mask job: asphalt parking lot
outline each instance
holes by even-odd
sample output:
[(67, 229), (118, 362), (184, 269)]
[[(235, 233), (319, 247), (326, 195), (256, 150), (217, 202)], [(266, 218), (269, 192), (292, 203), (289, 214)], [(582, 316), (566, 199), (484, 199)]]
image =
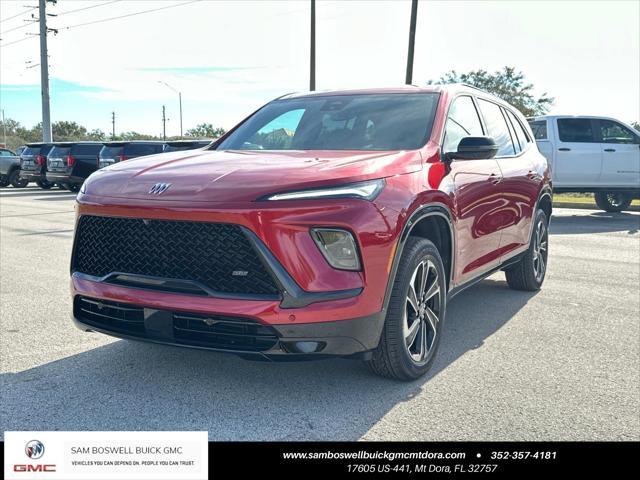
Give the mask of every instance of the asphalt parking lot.
[(428, 377), (407, 385), (375, 377), (359, 362), (344, 360), (278, 364), (248, 361), (228, 355), (117, 340), (100, 334), (81, 332), (71, 325), (68, 291), (69, 261), (73, 232), (75, 195), (61, 190), (0, 189), (1, 310), (0, 433), (9, 430), (208, 430), (211, 440), (640, 440), (640, 213), (611, 214), (587, 210), (555, 209), (551, 229), (549, 269), (543, 290), (535, 294), (511, 291), (499, 273), (459, 295), (450, 305), (439, 357)]

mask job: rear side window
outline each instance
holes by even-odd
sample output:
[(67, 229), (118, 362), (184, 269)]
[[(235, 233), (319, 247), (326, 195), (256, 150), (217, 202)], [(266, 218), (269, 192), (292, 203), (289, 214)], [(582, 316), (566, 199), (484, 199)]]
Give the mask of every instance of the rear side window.
[(103, 145), (99, 144), (77, 144), (72, 147), (72, 154), (77, 155), (97, 155), (100, 151)]
[(487, 126), (489, 136), (493, 138), (498, 147), (497, 157), (501, 156), (514, 155), (515, 151), (514, 147), (506, 120), (502, 113), (501, 109), (497, 104), (479, 99), (479, 105)]
[(561, 142), (596, 143), (592, 124), (592, 121), (589, 119), (564, 118), (557, 120), (559, 138)]
[(14, 156), (13, 152), (4, 149), (0, 149), (0, 156), (6, 156), (4, 157)]
[(535, 121), (528, 121), (529, 125), (533, 133), (535, 140), (547, 140), (547, 120), (537, 120)]
[(525, 150), (529, 141), (528, 135), (526, 133), (522, 125), (514, 114), (510, 111), (506, 110), (508, 118), (510, 120), (518, 142), (520, 146), (520, 150)]
[(125, 146), (125, 156), (142, 156), (149, 155), (162, 152), (163, 148), (163, 144), (130, 144)]
[(484, 134), (478, 113), (471, 97), (467, 96), (462, 96), (455, 99), (450, 108), (445, 127), (445, 135), (443, 143), (443, 153), (452, 152), (456, 151), (459, 143), (462, 138), (470, 136), (481, 136)]
[(599, 121), (601, 138), (603, 143), (632, 144), (638, 142), (637, 137), (626, 127), (616, 122), (609, 120), (603, 120), (605, 119)]

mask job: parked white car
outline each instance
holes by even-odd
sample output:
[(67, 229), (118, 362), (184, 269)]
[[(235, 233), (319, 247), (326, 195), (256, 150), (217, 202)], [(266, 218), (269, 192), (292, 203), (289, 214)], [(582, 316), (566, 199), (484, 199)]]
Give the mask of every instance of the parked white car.
[(640, 198), (640, 132), (623, 122), (612, 118), (584, 116), (541, 116), (528, 119), (540, 152), (547, 158), (552, 172), (553, 192), (593, 192), (599, 208), (611, 212), (619, 212), (628, 208), (634, 198)]

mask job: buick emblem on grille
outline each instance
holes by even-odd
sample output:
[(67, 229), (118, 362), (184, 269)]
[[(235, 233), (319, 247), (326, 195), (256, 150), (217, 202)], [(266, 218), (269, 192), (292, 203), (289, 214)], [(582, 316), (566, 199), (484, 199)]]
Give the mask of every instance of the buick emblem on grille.
[(171, 183), (155, 183), (151, 188), (148, 193), (151, 194), (159, 195), (165, 192), (171, 185)]

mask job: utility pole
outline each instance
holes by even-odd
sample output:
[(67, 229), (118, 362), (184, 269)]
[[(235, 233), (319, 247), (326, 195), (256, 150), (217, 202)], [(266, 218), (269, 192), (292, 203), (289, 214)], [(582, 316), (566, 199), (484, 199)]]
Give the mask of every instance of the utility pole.
[(113, 110), (112, 115), (112, 122), (111, 120), (112, 126), (112, 140), (115, 140), (115, 113)]
[(163, 132), (163, 141), (166, 141), (166, 122), (165, 107), (163, 104), (162, 109), (162, 114)]
[(170, 85), (166, 82), (158, 80), (158, 83), (164, 84), (167, 87), (176, 93), (178, 93), (179, 100), (179, 104), (180, 126), (180, 139), (184, 138), (183, 137), (183, 122), (182, 107), (182, 103), (181, 92), (179, 91), (175, 88)]
[(311, 0), (311, 14), (310, 37), (310, 91), (314, 91), (316, 86), (315, 71), (315, 59), (316, 55), (315, 34), (315, 0)]
[(52, 142), (52, 132), (50, 114), (49, 76), (48, 69), (47, 29), (46, 20), (46, 6), (47, 0), (39, 0), (40, 53), (41, 85), (42, 107), (42, 120), (43, 142)]
[(411, 16), (410, 23), (408, 54), (406, 70), (406, 81), (405, 83), (409, 85), (412, 84), (413, 67), (414, 59), (414, 48), (415, 40), (416, 24), (417, 16), (418, 0), (412, 0)]
[(3, 131), (4, 143), (3, 141), (5, 148), (7, 145), (6, 124), (4, 109), (2, 109), (2, 117)]

